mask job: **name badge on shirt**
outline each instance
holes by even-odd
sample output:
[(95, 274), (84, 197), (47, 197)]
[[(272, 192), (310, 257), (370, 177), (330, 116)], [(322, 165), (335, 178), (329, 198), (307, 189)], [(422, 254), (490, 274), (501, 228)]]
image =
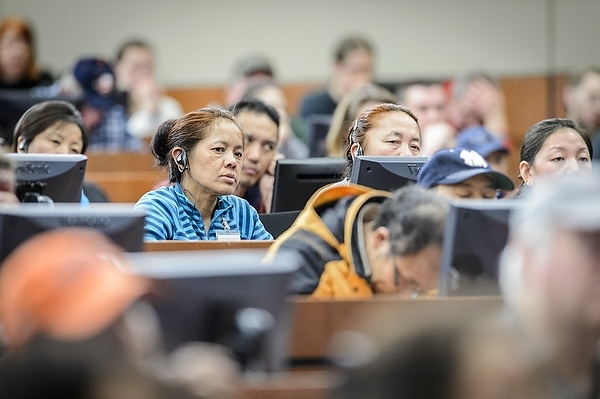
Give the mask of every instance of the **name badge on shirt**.
[(224, 231), (218, 231), (216, 232), (217, 240), (220, 241), (239, 241), (241, 240), (240, 233), (239, 231), (231, 230), (226, 230), (228, 231), (222, 230)]

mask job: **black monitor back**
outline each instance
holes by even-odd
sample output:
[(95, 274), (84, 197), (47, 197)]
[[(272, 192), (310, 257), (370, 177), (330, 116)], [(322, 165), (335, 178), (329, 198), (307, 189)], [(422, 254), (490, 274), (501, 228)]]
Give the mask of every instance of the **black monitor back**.
[(442, 259), (439, 284), (440, 296), (485, 295), (499, 295), (498, 274), (500, 257), (508, 239), (510, 214), (520, 205), (520, 200), (465, 200), (452, 203), (446, 227), (442, 251)]
[(32, 154), (13, 153), (4, 155), (14, 163), (18, 189), (30, 184), (43, 183), (40, 194), (50, 197), (55, 202), (80, 202), (87, 160), (87, 156), (80, 154)]
[(343, 158), (308, 158), (304, 159), (286, 159), (278, 160), (275, 171), (272, 203), (271, 212), (278, 212), (299, 210), (303, 209), (306, 203), (317, 190), (324, 186), (341, 180), (343, 169), (346, 163)]
[(185, 343), (197, 341), (218, 343), (231, 347), (246, 371), (283, 371), (287, 366), (292, 316), (291, 305), (287, 300), (287, 286), (293, 269), (284, 262), (263, 265), (264, 250), (219, 250), (215, 251), (189, 251), (158, 253), (131, 254), (131, 258), (136, 266), (134, 272), (152, 279), (156, 284), (149, 299), (156, 311), (162, 328), (165, 348), (170, 351)]
[(353, 183), (362, 185), (379, 190), (393, 191), (408, 184), (416, 182), (420, 169), (427, 161), (428, 157), (406, 157), (384, 156), (357, 156), (354, 160), (350, 181)]
[(0, 207), (0, 262), (4, 260), (7, 255), (21, 243), (38, 233), (62, 227), (87, 227), (97, 229), (106, 235), (128, 252), (139, 252), (143, 250), (143, 239), (145, 219), (145, 213), (138, 210), (133, 210), (132, 206), (124, 205), (110, 204), (83, 206), (79, 204), (22, 204), (17, 207)]

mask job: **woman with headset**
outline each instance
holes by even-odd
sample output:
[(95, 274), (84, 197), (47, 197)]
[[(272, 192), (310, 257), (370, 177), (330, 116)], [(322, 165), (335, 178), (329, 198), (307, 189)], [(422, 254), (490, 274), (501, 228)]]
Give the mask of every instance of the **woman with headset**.
[(134, 207), (147, 211), (144, 240), (250, 240), (269, 240), (273, 238), (264, 228), (255, 209), (251, 207), (247, 201), (234, 195), (239, 182), (244, 156), (244, 136), (237, 121), (231, 112), (219, 107), (206, 107), (186, 114), (177, 120), (168, 120), (159, 127), (151, 142), (151, 150), (159, 165), (168, 168), (170, 185), (146, 193)]
[(385, 103), (368, 108), (353, 122), (348, 135), (348, 144), (345, 151), (346, 165), (344, 172), (344, 177), (349, 180), (355, 156), (363, 155), (376, 156), (421, 156), (421, 133), (416, 116), (407, 108), (398, 104)]

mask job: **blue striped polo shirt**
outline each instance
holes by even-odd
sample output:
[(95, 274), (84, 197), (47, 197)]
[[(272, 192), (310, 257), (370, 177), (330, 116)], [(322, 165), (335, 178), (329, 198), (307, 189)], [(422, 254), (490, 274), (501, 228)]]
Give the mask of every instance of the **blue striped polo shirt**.
[(219, 196), (217, 202), (213, 217), (207, 233), (200, 213), (184, 194), (179, 184), (176, 184), (151, 191), (143, 195), (133, 208), (145, 210), (146, 215), (144, 241), (165, 240), (217, 240), (217, 232), (226, 231), (239, 231), (241, 240), (273, 240), (272, 235), (266, 231), (255, 209), (244, 199), (233, 195)]

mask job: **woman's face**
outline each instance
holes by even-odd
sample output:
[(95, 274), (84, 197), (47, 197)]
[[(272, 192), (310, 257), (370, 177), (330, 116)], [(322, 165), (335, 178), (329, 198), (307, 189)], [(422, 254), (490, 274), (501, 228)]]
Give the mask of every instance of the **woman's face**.
[(364, 155), (375, 156), (421, 156), (421, 137), (418, 124), (407, 114), (401, 111), (393, 111), (387, 112), (378, 116), (372, 128), (366, 132), (364, 141), (362, 146)]
[(227, 119), (222, 118), (216, 121), (209, 134), (195, 146), (188, 155), (189, 169), (185, 172), (181, 183), (184, 189), (188, 190), (196, 197), (202, 194), (217, 195), (230, 195), (234, 193), (239, 183), (244, 157), (244, 150), (242, 133), (235, 123)]
[(24, 137), (18, 137), (18, 152), (52, 154), (81, 154), (83, 150), (83, 146), (82, 133), (78, 125), (73, 123), (58, 121), (34, 137), (27, 147), (27, 151), (19, 149)]
[(533, 186), (537, 179), (550, 176), (561, 177), (584, 172), (591, 172), (592, 166), (590, 154), (585, 142), (581, 136), (574, 130), (567, 128), (562, 128), (548, 136), (535, 157), (531, 166), (522, 160), (520, 167), (521, 175), (527, 185)]
[(21, 79), (25, 75), (28, 63), (31, 56), (31, 49), (19, 32), (15, 30), (7, 30), (0, 39), (0, 70), (3, 78), (11, 80)]

